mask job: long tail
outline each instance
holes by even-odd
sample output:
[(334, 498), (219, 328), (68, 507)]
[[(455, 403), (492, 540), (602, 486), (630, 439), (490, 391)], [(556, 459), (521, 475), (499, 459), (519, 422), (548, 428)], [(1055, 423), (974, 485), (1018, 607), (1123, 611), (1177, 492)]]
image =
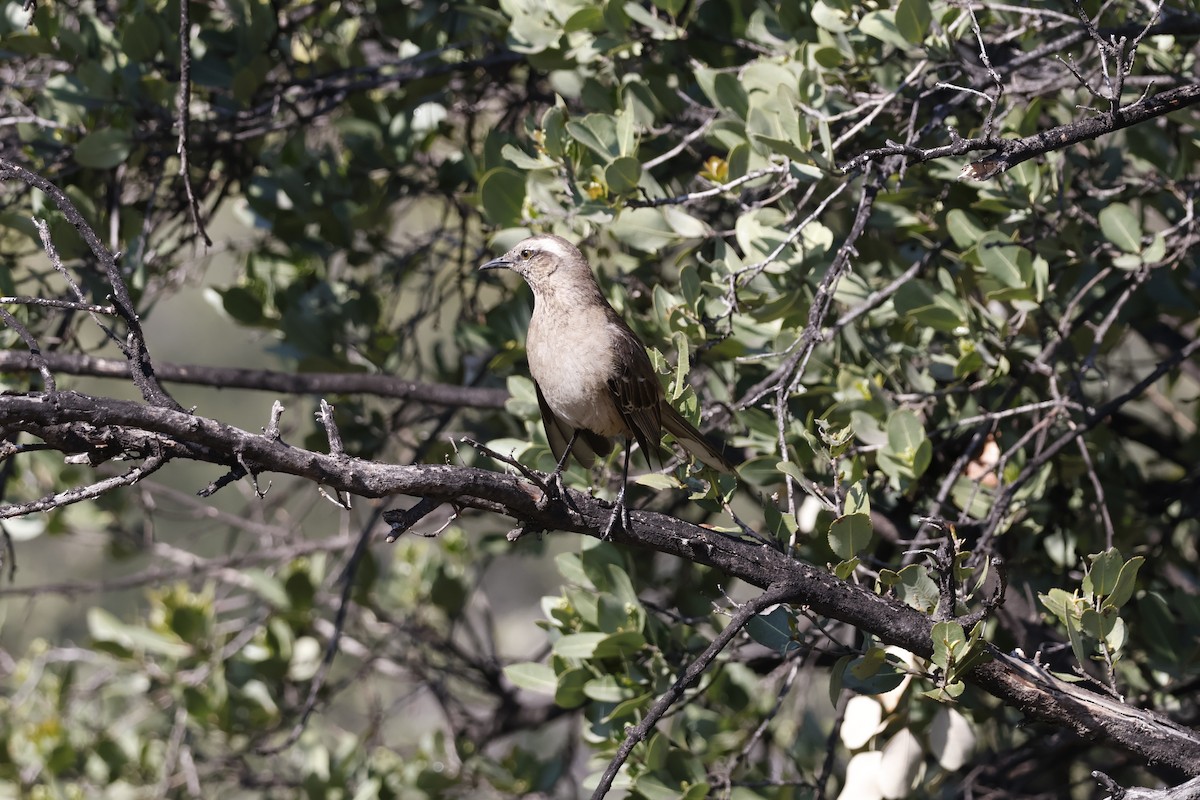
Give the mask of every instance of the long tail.
[(736, 467), (721, 453), (719, 449), (682, 416), (664, 399), (661, 411), (661, 420), (663, 428), (674, 436), (683, 448), (707, 465), (721, 472), (732, 474), (736, 473)]

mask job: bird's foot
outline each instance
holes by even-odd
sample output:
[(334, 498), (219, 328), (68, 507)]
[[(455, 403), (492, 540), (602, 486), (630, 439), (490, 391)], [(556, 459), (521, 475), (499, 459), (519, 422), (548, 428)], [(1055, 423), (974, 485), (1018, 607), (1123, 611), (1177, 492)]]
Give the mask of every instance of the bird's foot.
[(614, 502), (612, 512), (602, 535), (602, 540), (610, 540), (612, 532), (619, 522), (621, 528), (625, 533), (631, 531), (632, 524), (629, 510), (625, 502), (625, 486), (623, 483)]
[(548, 480), (544, 481), (536, 481), (542, 490), (542, 496), (537, 500), (536, 505), (539, 511), (544, 511), (552, 501), (562, 502), (566, 496), (565, 488), (562, 477), (561, 472), (556, 470), (556, 471), (548, 475)]
[(578, 512), (578, 509), (569, 496), (564, 482), (562, 472), (557, 470), (548, 476), (548, 480), (540, 483), (543, 490), (542, 496), (536, 503), (538, 510), (543, 511), (547, 509), (552, 502), (560, 503), (570, 512)]

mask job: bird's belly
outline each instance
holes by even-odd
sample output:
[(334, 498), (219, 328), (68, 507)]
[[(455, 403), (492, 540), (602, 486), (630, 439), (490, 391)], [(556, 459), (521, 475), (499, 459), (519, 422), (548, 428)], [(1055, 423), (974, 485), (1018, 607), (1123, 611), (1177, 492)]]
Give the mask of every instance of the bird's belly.
[(530, 372), (540, 388), (548, 406), (562, 421), (573, 428), (589, 430), (604, 436), (615, 436), (627, 434), (627, 427), (618, 413), (606, 377), (611, 374), (612, 355), (611, 350), (594, 341), (580, 341), (578, 338), (570, 343), (559, 341), (560, 346), (532, 347), (528, 349)]

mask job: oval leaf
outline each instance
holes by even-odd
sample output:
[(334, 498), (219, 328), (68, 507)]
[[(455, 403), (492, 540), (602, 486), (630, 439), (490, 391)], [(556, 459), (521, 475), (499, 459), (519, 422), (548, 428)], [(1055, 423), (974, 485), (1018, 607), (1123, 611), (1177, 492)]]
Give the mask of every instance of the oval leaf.
[(491, 170), (484, 174), (480, 180), (479, 189), (480, 199), (485, 213), (491, 222), (497, 225), (509, 227), (520, 223), (522, 216), (522, 208), (525, 197), (525, 178), (519, 173), (511, 169), (499, 167)]
[(77, 144), (74, 154), (75, 160), (82, 166), (95, 169), (110, 169), (124, 162), (129, 156), (131, 149), (131, 138), (128, 131), (112, 128), (104, 128), (88, 134)]
[(848, 559), (869, 544), (873, 530), (869, 515), (862, 513), (855, 513), (841, 516), (831, 524), (828, 536), (830, 547), (836, 555), (844, 559)]
[(1129, 206), (1119, 203), (1114, 203), (1101, 211), (1099, 215), (1099, 221), (1102, 233), (1106, 239), (1127, 253), (1138, 253), (1142, 250), (1141, 243), (1142, 232), (1140, 223)]
[(619, 194), (629, 193), (636, 189), (641, 177), (641, 165), (636, 158), (623, 156), (616, 159), (605, 168), (605, 180), (610, 191)]

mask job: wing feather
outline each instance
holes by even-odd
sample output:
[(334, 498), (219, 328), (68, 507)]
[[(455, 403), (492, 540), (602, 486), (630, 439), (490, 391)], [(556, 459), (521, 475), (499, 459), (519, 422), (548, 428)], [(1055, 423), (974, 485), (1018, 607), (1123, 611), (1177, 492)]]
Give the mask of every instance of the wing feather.
[(608, 385), (619, 414), (640, 445), (651, 467), (657, 462), (661, 467), (660, 444), (661, 440), (663, 391), (644, 347), (633, 331), (614, 315), (613, 321), (614, 363), (617, 368)]

